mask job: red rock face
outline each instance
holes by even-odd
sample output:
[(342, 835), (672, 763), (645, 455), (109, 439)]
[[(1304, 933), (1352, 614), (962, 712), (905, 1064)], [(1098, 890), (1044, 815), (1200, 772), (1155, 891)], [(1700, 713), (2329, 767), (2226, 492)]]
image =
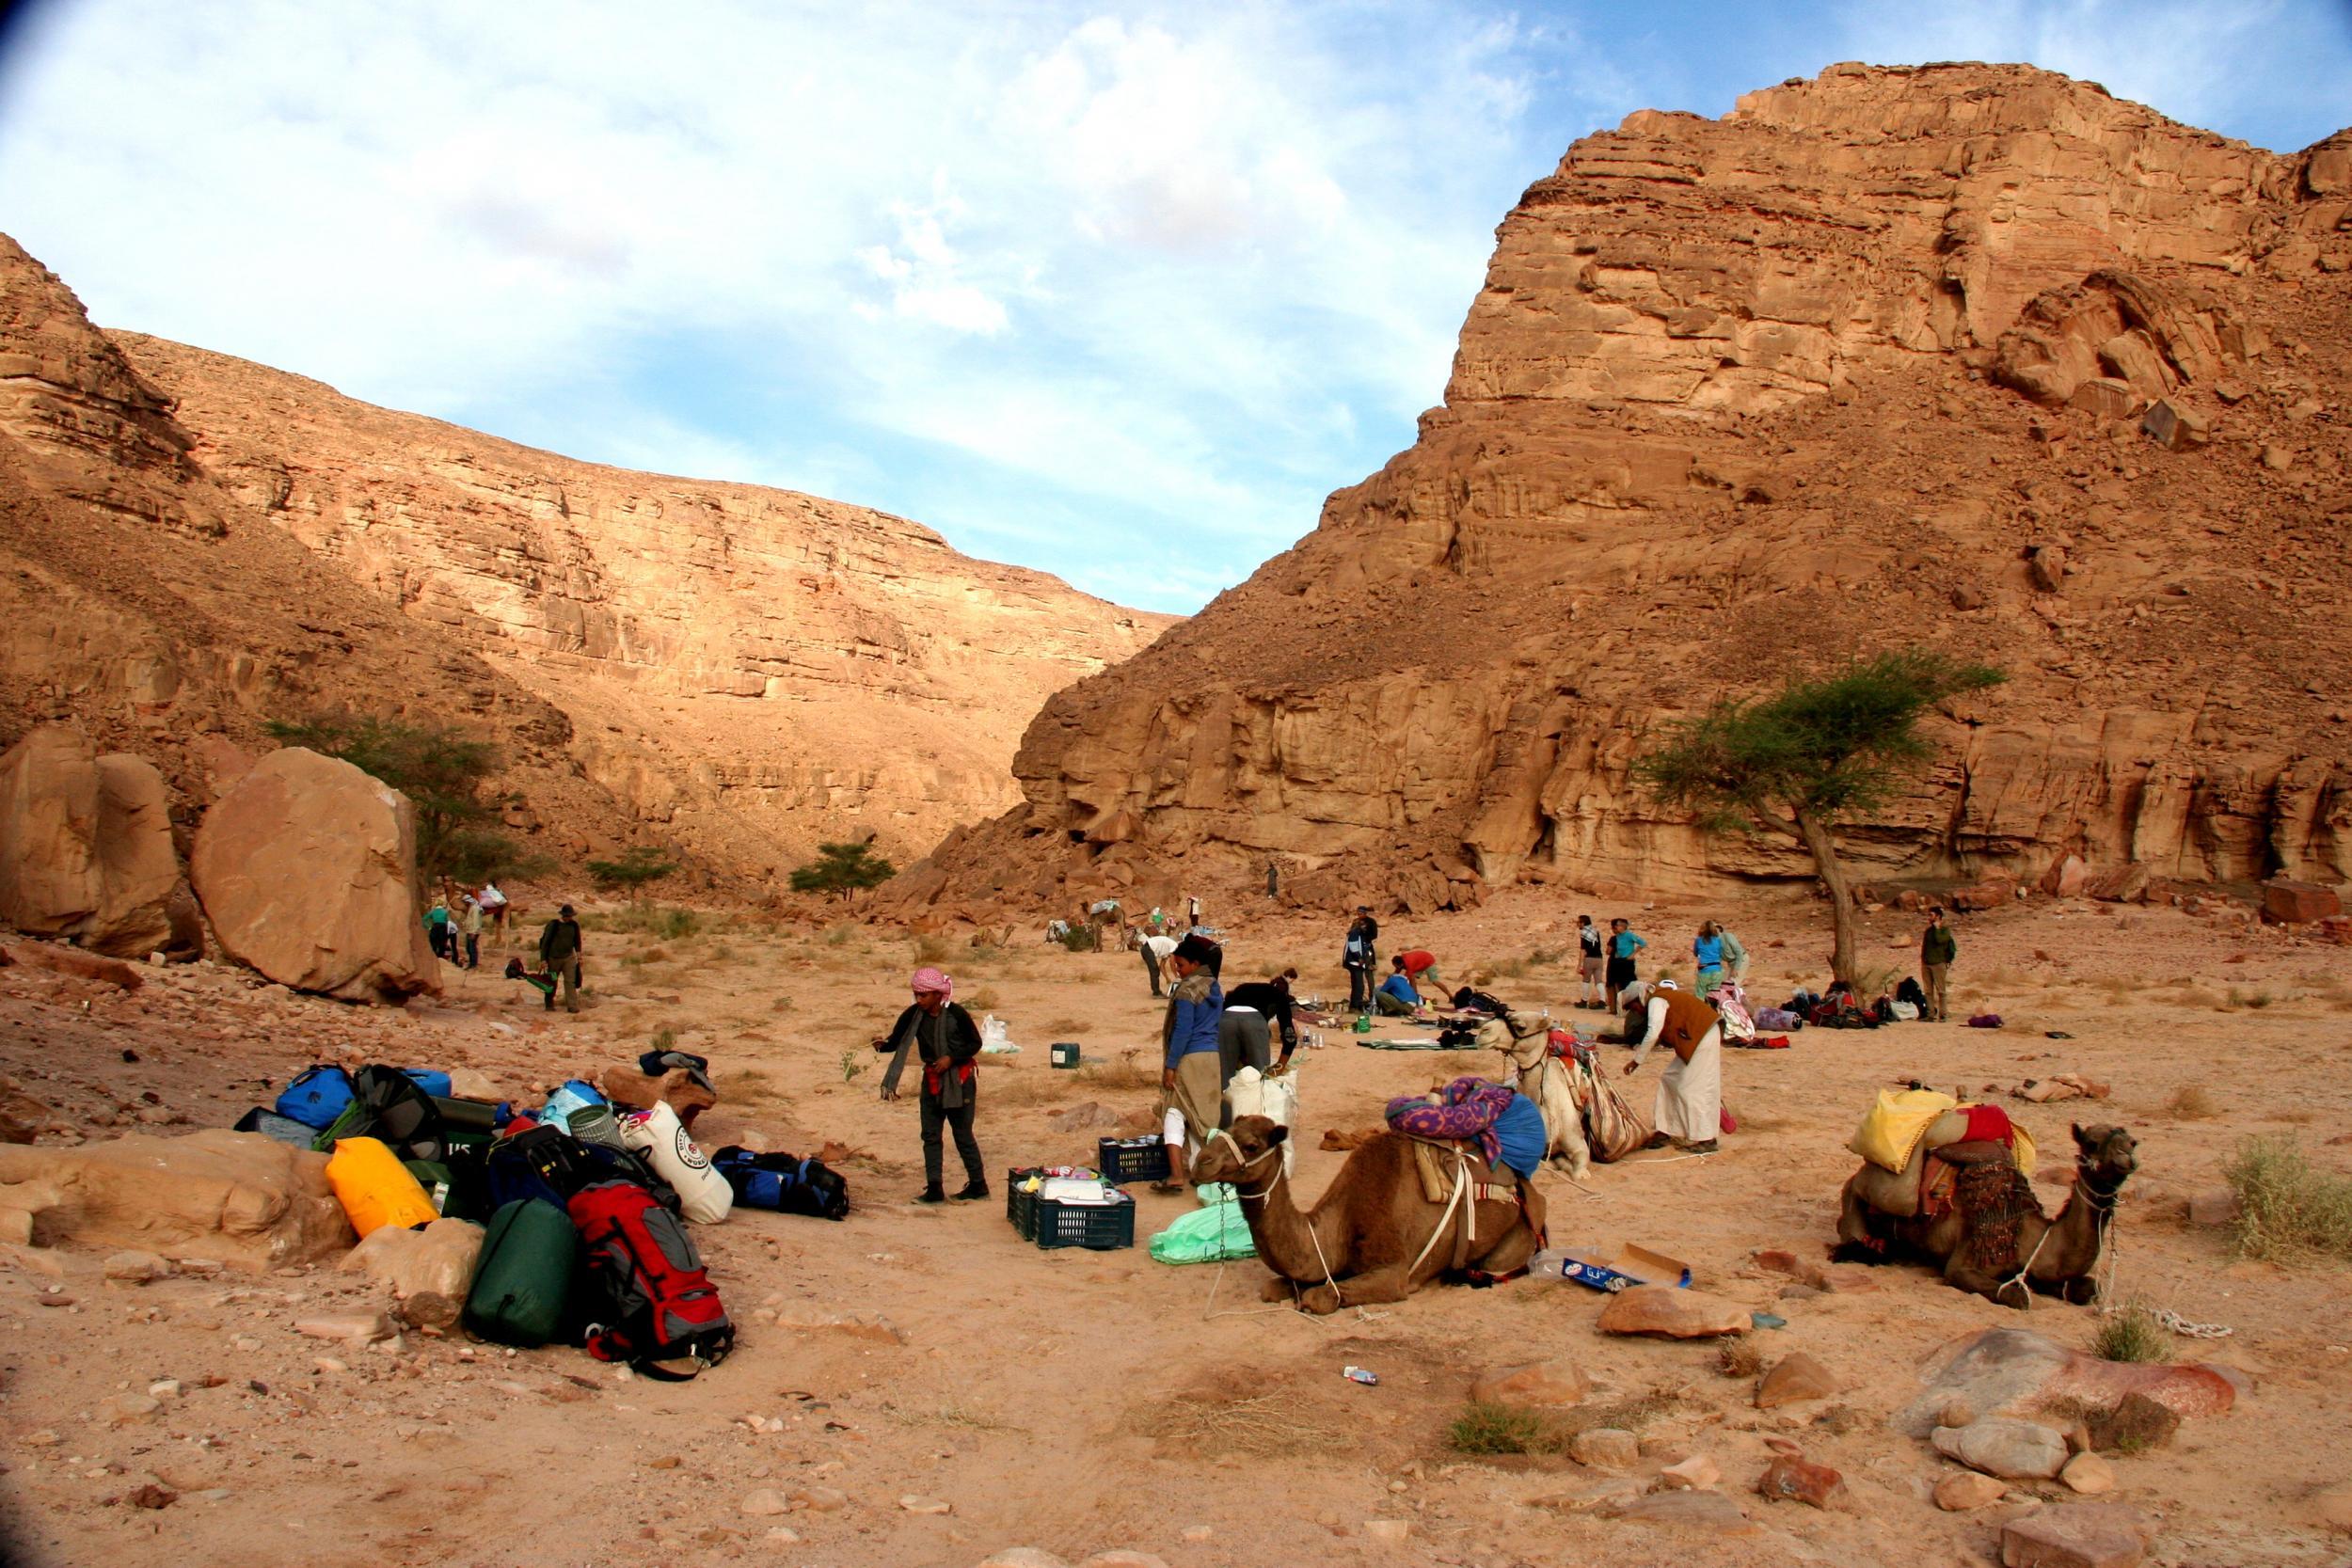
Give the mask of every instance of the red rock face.
[[(1578, 143), (1505, 218), (1445, 394), (1408, 451), (1327, 502), (1318, 530), (1139, 657), (1049, 701), (1015, 760), (1026, 804), (946, 847), (902, 897), (971, 898), (974, 881), (1015, 890), (1153, 888), (1173, 862), (1290, 860), (1294, 896), (1343, 903), (1375, 891), (1416, 909), (1475, 898), (1478, 885), (1522, 875), (1664, 890), (1739, 876), (1806, 874), (1795, 845), (1707, 836), (1629, 784), (1628, 765), (1667, 720), (1851, 654), (1915, 642), (1998, 662), (2011, 682), (1934, 722), (1941, 760), (1849, 847), (1864, 874), (2032, 879), (2071, 852), (2089, 879), (2128, 865), (2176, 879), (2340, 878), (2350, 794), (2339, 540), (2350, 436), (2319, 416), (2352, 370), (2352, 241), (2342, 173), (2352, 134), (2286, 158), (2176, 124), (2092, 87), (2025, 67), (1841, 68), (1746, 97), (1724, 120), (1645, 112)], [(2257, 459), (2265, 443), (2295, 449), (2283, 471)]]

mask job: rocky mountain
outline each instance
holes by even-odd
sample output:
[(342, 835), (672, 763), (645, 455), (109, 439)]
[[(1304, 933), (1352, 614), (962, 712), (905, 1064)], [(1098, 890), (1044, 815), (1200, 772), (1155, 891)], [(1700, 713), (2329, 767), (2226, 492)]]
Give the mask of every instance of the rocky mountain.
[(800, 862), (818, 839), (869, 836), (900, 856), (1018, 799), (1007, 767), (1020, 729), (1049, 692), (1130, 655), (1170, 622), (1092, 599), (1042, 574), (971, 560), (908, 520), (791, 492), (645, 475), (582, 463), (350, 400), (315, 382), (153, 338), (97, 331), (65, 285), (9, 242), (0, 243), (0, 670), (10, 678), (0, 746), (43, 720), (72, 719), (105, 747), (154, 756), (184, 802), (200, 804), (266, 745), (262, 723), (342, 705), (464, 721), (498, 738), (509, 760), (510, 821), (564, 857), (648, 837), (687, 849), (707, 869), (755, 879)]
[(2345, 543), (2352, 532), (2352, 132), (2285, 157), (2184, 126), (2087, 84), (2023, 66), (1839, 67), (1746, 96), (1722, 120), (1647, 111), (1578, 143), (1509, 214), (1464, 327), (1445, 401), (1383, 471), (1330, 498), (1314, 532), (1138, 657), (1054, 696), (1015, 758), (1025, 804), (946, 843), (896, 891), (908, 906), (1259, 882), (1272, 860), (1298, 898), (1394, 897), (1409, 908), (1444, 907), (1515, 877), (1671, 890), (1804, 874), (1794, 847), (1706, 835), (1629, 787), (1627, 766), (1666, 721), (1859, 652), (1916, 643), (2001, 663), (2010, 683), (1939, 720), (1944, 761), (1851, 846), (1865, 873), (1958, 878), (1998, 867), (2034, 876), (2060, 855), (2192, 880), (2352, 876), (2352, 696)]

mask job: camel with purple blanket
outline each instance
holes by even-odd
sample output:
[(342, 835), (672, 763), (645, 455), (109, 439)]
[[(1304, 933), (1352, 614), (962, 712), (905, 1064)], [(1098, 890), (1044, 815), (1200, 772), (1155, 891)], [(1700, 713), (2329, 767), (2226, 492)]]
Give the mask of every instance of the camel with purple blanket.
[[(1529, 1177), (1544, 1152), (1539, 1113), (1530, 1140), (1529, 1105), (1505, 1085), (1461, 1078), (1430, 1098), (1392, 1101), (1392, 1128), (1355, 1148), (1311, 1212), (1298, 1210), (1279, 1154), (1289, 1131), (1262, 1117), (1246, 1117), (1212, 1134), (1190, 1166), (1193, 1182), (1225, 1181), (1234, 1186), (1260, 1258), (1274, 1274), (1261, 1291), (1266, 1301), (1291, 1299), (1318, 1316), (1350, 1306), (1399, 1301), (1443, 1273), (1496, 1280), (1520, 1273), (1542, 1243), (1546, 1211)], [(1412, 1130), (1406, 1123), (1461, 1134), (1458, 1140)]]

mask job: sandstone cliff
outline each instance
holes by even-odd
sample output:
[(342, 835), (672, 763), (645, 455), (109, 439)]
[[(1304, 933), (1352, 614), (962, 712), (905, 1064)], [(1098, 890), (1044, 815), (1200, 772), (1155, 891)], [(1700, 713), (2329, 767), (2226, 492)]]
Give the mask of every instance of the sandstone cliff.
[(1007, 767), (1020, 729), (1050, 691), (1133, 653), (1170, 622), (1094, 600), (1042, 574), (970, 560), (918, 524), (790, 492), (638, 474), (585, 464), (345, 399), (321, 384), (159, 340), (94, 330), (66, 287), (11, 243), (0, 239), (0, 671), (11, 678), (0, 745), (41, 720), (73, 717), (104, 743), (156, 756), (186, 802), (200, 804), (265, 741), (262, 722), (340, 704), (469, 722), (500, 740), (509, 759), (510, 820), (564, 857), (646, 836), (687, 848), (703, 866), (756, 879), (799, 862), (819, 838), (871, 836), (899, 856), (1019, 798)]
[(2192, 879), (2352, 876), (2346, 373), (2352, 371), (2352, 132), (2284, 157), (2178, 125), (2090, 86), (2022, 66), (1846, 67), (1747, 96), (1722, 120), (1647, 111), (1577, 143), (1505, 219), (1446, 390), (1410, 451), (1327, 502), (1317, 531), (1139, 657), (1050, 700), (1015, 759), (1025, 804), (947, 842), (896, 892), (909, 905), (1129, 888), (1151, 896), (1285, 865), (1299, 897), (1391, 894), (1428, 909), (1518, 875), (1668, 888), (1804, 872), (1789, 847), (1705, 836), (1630, 789), (1626, 766), (1662, 720), (1851, 653), (1914, 641), (1997, 660), (2012, 683), (1940, 724), (1946, 760), (1876, 826), (1851, 836), (1863, 871), (1930, 877), (2041, 868), (2060, 853)]

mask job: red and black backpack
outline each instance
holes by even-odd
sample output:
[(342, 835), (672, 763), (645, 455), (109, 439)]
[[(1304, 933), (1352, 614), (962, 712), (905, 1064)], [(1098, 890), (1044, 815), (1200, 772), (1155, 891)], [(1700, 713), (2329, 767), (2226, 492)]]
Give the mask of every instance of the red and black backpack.
[[(734, 1328), (682, 1221), (639, 1183), (616, 1180), (592, 1183), (568, 1199), (567, 1212), (582, 1241), (591, 1301), (585, 1348), (597, 1360), (626, 1362), (647, 1376), (680, 1382), (723, 1360), (732, 1348)], [(684, 1360), (698, 1363), (693, 1371), (678, 1371), (656, 1364)]]

